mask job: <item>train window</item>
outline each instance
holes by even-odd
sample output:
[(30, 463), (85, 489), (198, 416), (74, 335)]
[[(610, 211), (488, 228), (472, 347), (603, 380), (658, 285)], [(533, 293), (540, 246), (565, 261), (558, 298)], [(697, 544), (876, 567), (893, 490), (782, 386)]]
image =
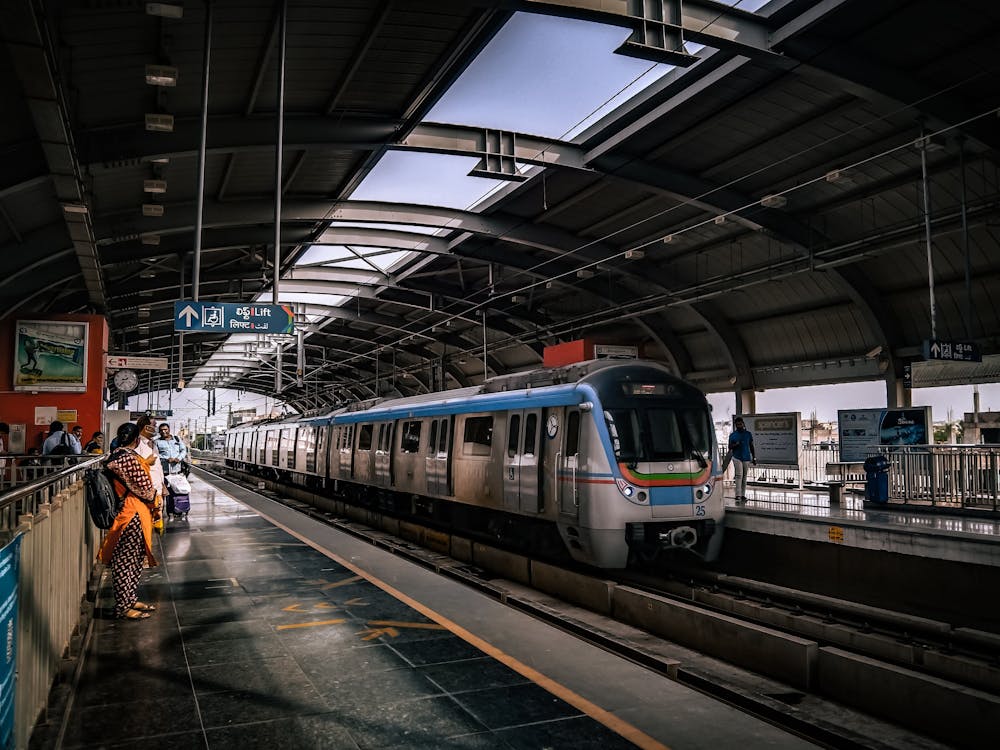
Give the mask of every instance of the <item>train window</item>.
[(642, 458), (638, 424), (634, 410), (609, 410), (605, 412), (605, 417), (612, 440), (612, 444), (617, 458), (622, 461), (636, 461)]
[(512, 415), (509, 422), (508, 437), (508, 444), (507, 453), (508, 457), (513, 458), (517, 453), (520, 424), (520, 415)]
[(419, 449), (421, 429), (422, 424), (418, 421), (403, 422), (401, 440), (401, 451), (405, 453), (416, 453)]
[(579, 454), (580, 413), (574, 410), (569, 412), (567, 420), (566, 437), (566, 456), (573, 456)]
[(358, 443), (358, 450), (370, 451), (372, 446), (373, 430), (373, 424), (363, 424), (360, 428)]
[(692, 449), (700, 453), (707, 453), (711, 451), (713, 429), (710, 421), (709, 414), (702, 410), (688, 409), (681, 412), (683, 423)]
[(392, 427), (391, 423), (386, 423), (380, 426), (380, 430), (379, 449), (387, 453), (391, 448), (391, 443)]
[(468, 417), (465, 422), (464, 440), (462, 449), (463, 455), (476, 456), (488, 456), (491, 452), (493, 429), (493, 417)]
[(436, 449), (437, 440), (438, 422), (437, 420), (432, 420), (430, 428), (430, 432), (428, 444), (428, 453), (433, 454)]
[(525, 420), (524, 441), (523, 453), (526, 455), (534, 455), (536, 448), (537, 432), (538, 416), (533, 413), (527, 415)]
[(447, 452), (448, 448), (448, 419), (444, 419), (440, 421), (441, 427), (439, 435), (439, 453), (443, 454)]

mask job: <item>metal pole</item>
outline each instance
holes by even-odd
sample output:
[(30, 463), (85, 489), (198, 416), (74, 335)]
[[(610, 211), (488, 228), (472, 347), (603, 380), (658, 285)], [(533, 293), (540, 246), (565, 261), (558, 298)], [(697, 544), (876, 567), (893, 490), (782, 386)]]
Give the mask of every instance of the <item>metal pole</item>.
[[(486, 310), (482, 309), (483, 335), (483, 354), (484, 376), (484, 384), (488, 377), (487, 354), (487, 337), (486, 314)], [(492, 265), (490, 267), (492, 270)]]
[(282, 379), (283, 357), (283, 347), (279, 342), (276, 346), (276, 355), (275, 362), (276, 366), (275, 375), (275, 392), (279, 394), (283, 386)]
[(198, 156), (198, 177), (195, 234), (194, 243), (193, 283), (193, 301), (199, 301), (200, 285), (200, 270), (204, 197), (205, 168), (209, 89), (210, 58), (212, 21), (212, 5), (211, 0), (206, 0), (206, 15), (204, 49), (201, 125), (201, 132)]
[[(286, 56), (286, 42), (287, 0), (282, 0), (282, 4), (280, 16), (278, 89), (277, 93), (277, 110), (275, 196), (275, 228), (273, 278), (273, 304), (279, 304), (279, 283), (281, 259), (281, 245), (280, 241), (281, 225), (282, 183), (283, 170), (282, 165), (283, 137), (284, 83)], [(277, 382), (280, 384), (280, 368)]]
[(966, 336), (970, 341), (973, 335), (972, 330), (972, 303), (971, 280), (971, 262), (969, 244), (967, 213), (966, 170), (964, 148), (964, 139), (959, 143), (960, 153), (961, 185), (961, 216), (963, 243), (965, 258), (966, 321)]
[(927, 171), (926, 152), (927, 138), (922, 136), (920, 149), (921, 159), (923, 190), (925, 235), (929, 288), (929, 299), (931, 330), (931, 339), (936, 341), (936, 310), (932, 253), (930, 207), (929, 184)]
[(297, 386), (301, 389), (304, 385), (305, 354), (304, 335), (303, 330), (301, 328), (296, 331), (297, 339)]

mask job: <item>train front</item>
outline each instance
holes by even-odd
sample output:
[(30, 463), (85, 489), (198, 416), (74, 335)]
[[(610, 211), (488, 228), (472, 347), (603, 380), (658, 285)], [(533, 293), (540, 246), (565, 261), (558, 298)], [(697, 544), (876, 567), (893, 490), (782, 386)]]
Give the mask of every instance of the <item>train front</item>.
[[(709, 405), (701, 391), (653, 363), (638, 363), (601, 369), (583, 380), (593, 389), (598, 402), (592, 412), (594, 428), (614, 480), (599, 491), (594, 485), (586, 523), (595, 531), (602, 528), (621, 546), (622, 534), (629, 551), (642, 562), (649, 562), (665, 551), (689, 551), (709, 561), (717, 557), (721, 547), (724, 507), (714, 431)], [(602, 557), (601, 551), (595, 548), (594, 557)]]

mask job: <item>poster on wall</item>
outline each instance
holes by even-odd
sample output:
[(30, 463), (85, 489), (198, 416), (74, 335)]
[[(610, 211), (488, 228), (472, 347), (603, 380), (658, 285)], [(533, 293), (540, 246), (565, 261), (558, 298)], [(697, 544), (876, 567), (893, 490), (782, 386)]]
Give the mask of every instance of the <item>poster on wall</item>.
[(16, 646), (16, 640), (18, 605), (18, 584), (19, 550), (22, 537), (18, 535), (0, 550), (0, 635), (4, 646), (0, 654), (0, 748), (6, 749), (14, 747), (14, 729)]
[(844, 462), (863, 462), (871, 446), (882, 445), (894, 446), (925, 445), (932, 441), (931, 426), (931, 409), (927, 406), (892, 409), (881, 408), (838, 411), (838, 426), (840, 445), (840, 460)]
[(85, 392), (87, 383), (87, 357), (88, 323), (67, 321), (42, 321), (25, 320), (16, 322), (14, 345), (14, 361), (13, 388), (18, 391), (48, 391)]
[(800, 434), (800, 414), (796, 412), (747, 415), (742, 416), (748, 430), (752, 433), (755, 451), (758, 463), (775, 466), (799, 466)]

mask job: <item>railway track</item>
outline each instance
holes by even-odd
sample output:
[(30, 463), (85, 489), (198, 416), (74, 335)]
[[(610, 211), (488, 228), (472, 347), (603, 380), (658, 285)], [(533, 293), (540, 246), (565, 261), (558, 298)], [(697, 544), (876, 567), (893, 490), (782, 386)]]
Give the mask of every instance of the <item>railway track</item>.
[[(528, 560), (528, 581), (519, 573), (526, 558), (478, 543), (468, 543), (473, 560), (451, 557), (451, 538), (436, 529), (394, 519), (272, 483), (261, 490), (259, 479), (226, 471), (225, 478), (241, 477), (246, 486), (353, 535), (465, 583), (608, 650), (829, 748), (860, 748), (977, 746), (994, 735), (1000, 713), (1000, 636), (756, 581), (689, 569), (664, 577), (625, 570), (609, 578), (606, 572), (572, 570)], [(867, 694), (866, 686), (885, 684), (885, 699), (858, 706), (850, 691)], [(602, 589), (614, 592), (608, 605), (585, 608)]]

